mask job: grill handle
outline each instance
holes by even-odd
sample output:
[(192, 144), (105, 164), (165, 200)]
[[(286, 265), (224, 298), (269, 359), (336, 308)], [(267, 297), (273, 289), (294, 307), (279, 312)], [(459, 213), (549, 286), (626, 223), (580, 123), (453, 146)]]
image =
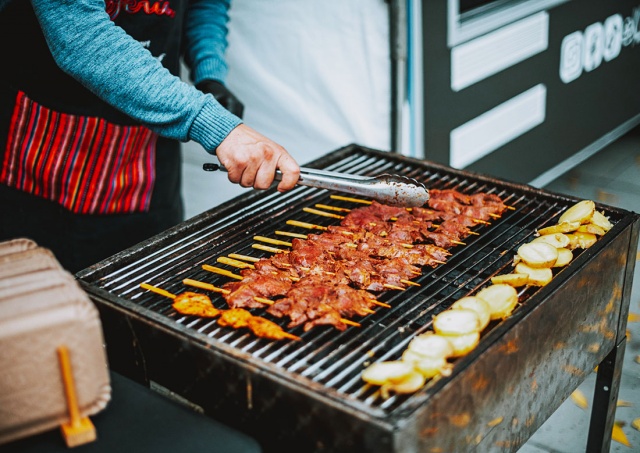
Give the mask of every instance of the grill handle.
[[(388, 205), (414, 207), (422, 206), (429, 200), (429, 193), (425, 186), (414, 179), (405, 176), (384, 174), (373, 177), (357, 175), (300, 167), (300, 178), (296, 184), (300, 185), (342, 192), (374, 199)], [(213, 163), (205, 163), (202, 168), (206, 171), (227, 171), (222, 165)], [(281, 173), (276, 170), (275, 180), (281, 180)]]

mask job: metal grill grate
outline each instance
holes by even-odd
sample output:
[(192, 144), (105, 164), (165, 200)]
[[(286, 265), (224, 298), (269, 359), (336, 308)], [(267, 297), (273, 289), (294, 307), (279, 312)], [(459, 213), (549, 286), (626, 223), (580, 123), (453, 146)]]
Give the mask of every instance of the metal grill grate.
[[(215, 321), (180, 315), (172, 309), (170, 300), (138, 288), (141, 282), (146, 282), (177, 294), (188, 289), (181, 280), (189, 278), (221, 286), (230, 279), (202, 270), (201, 264), (217, 265), (216, 258), (234, 253), (266, 258), (270, 253), (252, 248), (254, 235), (275, 237), (274, 230), (284, 230), (305, 234), (311, 231), (286, 225), (288, 219), (323, 225), (337, 224), (338, 220), (303, 212), (301, 208), (320, 203), (349, 208), (359, 207), (350, 202), (334, 200), (326, 190), (299, 187), (285, 194), (270, 191), (242, 196), (110, 259), (81, 274), (80, 278), (89, 285), (117, 298), (134, 303), (139, 309), (159, 315), (165, 325), (198, 338), (212, 347), (224, 345), (249, 355), (253, 363), (321, 386), (328, 392), (333, 392), (348, 404), (379, 414), (405, 409), (413, 404), (412, 396), (394, 396), (383, 400), (376, 389), (365, 385), (359, 377), (364, 365), (374, 360), (398, 359), (413, 336), (429, 329), (432, 316), (448, 308), (456, 299), (475, 292), (487, 283), (492, 275), (508, 272), (519, 244), (530, 241), (536, 229), (556, 222), (559, 215), (572, 201), (562, 197), (484, 177), (372, 150), (348, 147), (313, 163), (318, 168), (363, 175), (395, 173), (415, 178), (430, 188), (453, 189), (466, 193), (484, 192), (497, 194), (512, 208), (489, 225), (479, 225), (472, 230), (480, 234), (465, 237), (466, 245), (453, 247), (446, 264), (424, 269), (422, 275), (414, 281), (422, 286), (383, 293), (378, 300), (391, 304), (392, 309), (378, 308), (375, 314), (357, 320), (362, 325), (340, 332), (330, 327), (316, 327), (303, 334), (301, 327), (290, 331), (302, 337), (302, 342), (277, 342), (256, 338), (245, 331), (219, 327)], [(499, 333), (500, 324), (494, 323), (485, 333), (475, 355)], [(536, 288), (522, 289), (520, 299), (522, 304), (535, 303)], [(209, 293), (216, 307), (225, 308), (227, 304), (219, 294)], [(473, 355), (456, 361), (454, 374), (462, 370)], [(445, 379), (430, 384), (435, 392)], [(287, 321), (276, 320), (283, 327)]]

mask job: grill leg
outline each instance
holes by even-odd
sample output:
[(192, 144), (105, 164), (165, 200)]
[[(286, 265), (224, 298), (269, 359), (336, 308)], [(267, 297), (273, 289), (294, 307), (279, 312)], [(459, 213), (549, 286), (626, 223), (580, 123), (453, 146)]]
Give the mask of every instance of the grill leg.
[(604, 453), (610, 451), (611, 437), (615, 414), (622, 369), (624, 353), (626, 346), (626, 339), (624, 336), (623, 339), (607, 356), (599, 365), (597, 375), (586, 451), (590, 453)]

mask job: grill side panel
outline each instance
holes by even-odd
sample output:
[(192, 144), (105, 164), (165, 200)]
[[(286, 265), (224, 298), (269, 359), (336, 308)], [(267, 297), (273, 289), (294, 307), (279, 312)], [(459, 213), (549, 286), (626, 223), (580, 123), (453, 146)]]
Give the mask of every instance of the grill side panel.
[(546, 288), (551, 293), (530, 312), (522, 316), (513, 327), (495, 341), (467, 370), (434, 395), (417, 416), (421, 423), (416, 433), (419, 438), (422, 451), (463, 451), (475, 448), (479, 451), (516, 451), (543, 423), (596, 367), (616, 345), (617, 336), (625, 331), (618, 331), (618, 322), (621, 316), (628, 311), (629, 299), (623, 296), (623, 290), (629, 279), (624, 266), (627, 259), (635, 259), (636, 243), (632, 240), (637, 223), (630, 226), (612, 242), (602, 248), (556, 288)]

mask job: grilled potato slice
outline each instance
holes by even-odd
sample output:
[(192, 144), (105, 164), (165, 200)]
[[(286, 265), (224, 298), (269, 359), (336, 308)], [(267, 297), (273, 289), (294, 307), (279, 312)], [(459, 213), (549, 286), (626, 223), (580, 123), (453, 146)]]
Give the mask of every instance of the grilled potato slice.
[(613, 226), (609, 220), (604, 214), (597, 211), (594, 211), (594, 212), (590, 220), (590, 224), (591, 223), (598, 226), (602, 228), (605, 232), (610, 230)]
[(411, 373), (402, 380), (394, 383), (390, 383), (386, 385), (387, 388), (383, 390), (383, 394), (384, 393), (390, 390), (396, 393), (402, 394), (411, 393), (415, 392), (424, 386), (425, 382), (425, 376), (417, 370), (413, 370)]
[(558, 258), (553, 266), (554, 267), (563, 267), (567, 265), (572, 261), (573, 257), (573, 253), (569, 249), (565, 248), (558, 248)]
[(592, 216), (595, 211), (595, 203), (591, 200), (584, 200), (577, 203), (566, 210), (560, 217), (558, 223), (569, 222), (577, 222), (581, 224), (589, 222)]
[[(413, 350), (408, 349), (403, 352), (402, 360), (411, 363), (415, 370), (419, 371), (425, 378), (432, 378), (437, 375), (449, 372), (451, 366), (444, 357), (424, 356)], [(451, 353), (453, 353), (453, 348), (451, 347)]]
[(536, 286), (544, 286), (552, 280), (553, 274), (551, 268), (535, 268), (531, 267), (524, 263), (517, 263), (515, 270), (518, 273), (523, 273), (528, 275), (528, 284)]
[(423, 357), (435, 357), (433, 358), (441, 357), (445, 359), (449, 357), (453, 354), (453, 348), (447, 338), (441, 335), (436, 334), (432, 332), (426, 332), (428, 333), (421, 334), (413, 338), (406, 349), (416, 352)]
[(478, 315), (474, 310), (465, 309), (459, 308), (461, 309), (449, 310), (440, 313), (433, 318), (433, 326), (434, 330), (437, 334), (448, 335), (464, 335), (475, 332), (479, 332), (481, 329), (481, 322)]
[(410, 376), (414, 371), (413, 365), (409, 362), (401, 361), (386, 361), (384, 362), (376, 362), (367, 367), (362, 373), (361, 377), (365, 382), (376, 385), (384, 385), (384, 384), (401, 382)]
[(594, 234), (598, 236), (600, 236), (604, 235), (606, 231), (601, 227), (597, 225), (592, 223), (587, 223), (589, 224), (584, 224), (582, 225), (576, 230), (577, 232)]
[(570, 242), (569, 238), (566, 234), (562, 233), (556, 233), (554, 234), (548, 234), (540, 236), (531, 241), (533, 243), (538, 243), (542, 242), (553, 246), (557, 248), (564, 248), (568, 246)]
[(552, 225), (548, 227), (542, 228), (537, 232), (543, 236), (545, 235), (559, 233), (568, 233), (576, 231), (580, 226), (580, 222), (564, 222)]
[(517, 287), (523, 286), (527, 284), (528, 280), (528, 274), (510, 273), (508, 274), (503, 274), (491, 277), (491, 281), (493, 285), (502, 284), (506, 284), (510, 286)]
[(452, 345), (454, 350), (453, 357), (459, 357), (463, 356), (467, 354), (475, 348), (479, 342), (480, 336), (480, 332), (475, 332), (464, 335), (452, 335), (447, 337)]
[(519, 247), (517, 253), (520, 258), (528, 265), (535, 268), (544, 268), (553, 266), (558, 257), (557, 248), (544, 242), (529, 242), (531, 243), (524, 244)]
[(495, 284), (484, 288), (477, 293), (476, 297), (480, 298), (486, 301), (490, 308), (490, 316), (491, 320), (502, 319), (509, 316), (517, 304), (518, 300), (518, 294), (514, 287), (506, 284)]
[(467, 309), (475, 311), (478, 316), (480, 323), (480, 330), (483, 330), (489, 324), (490, 320), (490, 308), (487, 302), (477, 297), (473, 296), (469, 296), (461, 298), (452, 304), (451, 309)]
[(572, 233), (567, 233), (569, 234), (565, 234), (569, 239), (569, 244), (565, 247), (571, 250), (575, 250), (573, 249), (579, 248), (579, 237)]
[(585, 249), (590, 247), (597, 242), (597, 237), (595, 234), (583, 232), (576, 232), (574, 233), (577, 238), (577, 247)]

